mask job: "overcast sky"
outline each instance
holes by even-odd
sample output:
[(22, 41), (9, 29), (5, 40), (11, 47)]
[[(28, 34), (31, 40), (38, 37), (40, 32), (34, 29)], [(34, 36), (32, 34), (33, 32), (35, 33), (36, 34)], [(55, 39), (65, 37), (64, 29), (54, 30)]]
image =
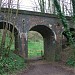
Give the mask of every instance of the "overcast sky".
[(28, 9), (33, 10), (34, 8), (35, 7), (38, 5), (38, 0), (20, 0), (20, 9), (26, 9), (30, 10)]
[[(38, 6), (38, 0), (19, 0), (20, 2), (20, 8), (23, 9), (27, 9), (30, 10), (28, 9), (33, 10), (31, 9)], [(62, 4), (63, 1), (65, 4), (66, 5), (68, 1), (69, 4), (70, 0), (60, 0)], [(46, 4), (49, 5), (47, 4), (48, 0), (46, 0)], [(69, 6), (69, 5), (68, 4), (68, 6)]]
[[(39, 7), (38, 0), (19, 0), (19, 6), (20, 8), (18, 9), (27, 10), (32, 10), (36, 11), (37, 10), (38, 12), (39, 8), (38, 5)], [(12, 3), (16, 6), (12, 6), (16, 8), (17, 6), (16, 7), (17, 1), (18, 0), (11, 0), (15, 3)], [(70, 2), (70, 0), (61, 0), (61, 4), (63, 2), (65, 2), (66, 5), (66, 2)], [(49, 9), (47, 8), (48, 6), (48, 0), (46, 0), (46, 9)], [(2, 3), (6, 3), (4, 4), (8, 3), (8, 0), (1, 0), (5, 2)], [(71, 8), (69, 6), (71, 5), (67, 5), (69, 7), (67, 8)], [(35, 8), (38, 7), (37, 9)], [(6, 7), (6, 6), (5, 5), (5, 7)]]
[[(19, 5), (20, 9), (26, 10), (24, 9), (28, 10), (32, 10), (33, 7), (36, 7), (36, 3), (38, 6), (38, 0), (19, 0)], [(2, 0), (2, 5), (3, 7), (7, 7), (8, 6), (7, 3), (8, 5), (8, 0)], [(12, 0), (13, 2), (13, 7), (18, 7), (16, 5), (18, 0)]]

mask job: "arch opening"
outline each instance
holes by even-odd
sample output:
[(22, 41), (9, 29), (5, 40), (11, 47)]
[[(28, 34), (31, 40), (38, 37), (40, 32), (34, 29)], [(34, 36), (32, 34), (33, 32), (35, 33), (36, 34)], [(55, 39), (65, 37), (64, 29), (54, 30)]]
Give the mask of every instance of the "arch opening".
[(54, 52), (55, 38), (55, 36), (52, 30), (46, 26), (44, 25), (38, 25), (33, 27), (29, 30), (31, 31), (35, 31), (41, 34), (43, 38), (43, 40), (44, 48), (43, 46), (44, 52), (44, 58), (48, 60), (52, 60), (55, 59)]
[[(0, 29), (5, 29), (5, 28), (7, 24), (7, 31), (8, 29), (11, 33), (13, 30), (13, 25), (11, 23), (3, 22), (4, 21), (0, 22)], [(14, 27), (14, 33), (15, 35), (18, 34), (18, 30)]]
[(35, 31), (29, 31), (28, 36), (28, 58), (37, 58), (43, 56), (44, 52), (43, 45), (43, 37), (41, 36), (42, 35)]
[[(2, 40), (5, 39), (4, 46), (6, 48), (9, 46), (11, 37), (11, 33), (8, 29), (5, 36), (4, 34), (3, 36), (4, 32), (4, 29), (0, 29), (0, 45), (1, 47)], [(15, 40), (14, 42), (15, 39), (13, 35), (13, 39), (10, 50), (15, 50)], [(5, 37), (5, 38), (2, 37), (6, 36)]]
[(16, 50), (18, 47), (18, 42), (17, 44), (18, 40), (18, 31), (14, 26), (14, 31), (13, 30), (13, 25), (9, 23), (3, 21), (1, 22), (0, 23), (0, 36), (1, 34), (0, 40), (0, 42), (3, 34), (4, 34), (3, 31), (7, 25), (7, 31), (6, 34), (5, 32), (6, 36), (5, 40), (6, 38), (5, 42), (5, 46), (9, 44), (6, 43), (8, 43), (11, 37), (10, 36), (11, 32), (15, 32), (14, 33), (13, 40), (12, 44), (13, 42), (11, 49), (12, 49)]
[[(62, 47), (63, 49), (69, 46), (69, 37), (67, 36), (65, 31), (63, 31), (62, 36), (63, 34), (62, 41)], [(74, 28), (70, 28), (70, 32), (72, 33), (72, 37), (75, 42), (75, 29)]]

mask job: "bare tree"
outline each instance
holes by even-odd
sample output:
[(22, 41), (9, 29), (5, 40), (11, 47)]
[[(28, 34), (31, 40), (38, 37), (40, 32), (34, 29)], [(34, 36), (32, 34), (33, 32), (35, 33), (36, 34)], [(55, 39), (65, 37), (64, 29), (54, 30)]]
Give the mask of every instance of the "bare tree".
[[(5, 40), (6, 40), (7, 29), (8, 29), (8, 22), (11, 19), (11, 16), (12, 16), (12, 9), (13, 9), (13, 4), (12, 4), (14, 0), (8, 0), (8, 2), (7, 2), (8, 4), (6, 5), (7, 8), (7, 5), (8, 5), (8, 13), (7, 12), (6, 21), (7, 21), (6, 25), (3, 31), (2, 40), (1, 40), (1, 46), (3, 48), (5, 47)], [(16, 5), (17, 10), (16, 10), (16, 16), (15, 16), (15, 20), (14, 20), (13, 29), (12, 29), (12, 34), (10, 34), (11, 37), (10, 37), (11, 38), (10, 41), (11, 42), (10, 44), (9, 47), (11, 46), (13, 39), (14, 28), (16, 24), (16, 18), (18, 13), (18, 9), (19, 9), (19, 0), (17, 0), (17, 5)], [(11, 12), (11, 13), (10, 13)], [(10, 26), (10, 25), (9, 25)], [(10, 27), (9, 28), (10, 28)], [(10, 30), (10, 29), (9, 29)]]
[(47, 0), (38, 0), (39, 5), (40, 7), (40, 11), (44, 13), (45, 13), (46, 1)]
[(1, 10), (1, 6), (2, 0), (0, 0), (0, 12)]
[(48, 0), (48, 8), (50, 8), (50, 1), (52, 0)]
[[(52, 13), (52, 15), (55, 11), (55, 7), (52, 0), (38, 0), (37, 2), (34, 0), (33, 5), (34, 3), (36, 7), (36, 11), (41, 11), (43, 13)], [(35, 9), (34, 8), (34, 10), (35, 10)]]
[(75, 0), (72, 0), (73, 12), (73, 19), (75, 25)]
[[(7, 31), (8, 27), (8, 23), (7, 22), (6, 24), (5, 29), (3, 31), (2, 39), (1, 43), (1, 47), (4, 48), (5, 47), (5, 43)], [(10, 6), (11, 0), (8, 0), (8, 10), (7, 21), (8, 22), (9, 18)]]

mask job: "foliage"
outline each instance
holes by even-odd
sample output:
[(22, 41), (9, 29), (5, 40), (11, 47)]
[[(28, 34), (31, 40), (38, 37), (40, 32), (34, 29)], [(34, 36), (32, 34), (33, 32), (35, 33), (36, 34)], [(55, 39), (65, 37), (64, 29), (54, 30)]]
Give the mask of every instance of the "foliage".
[[(14, 42), (12, 40), (11, 43), (12, 44), (10, 48), (8, 48), (10, 41), (11, 38), (8, 36), (8, 34), (6, 34), (5, 46), (2, 47), (0, 46), (0, 75), (2, 74), (2, 75), (4, 75), (4, 72), (6, 74), (6, 73), (13, 73), (14, 71), (16, 71), (16, 70), (20, 70), (21, 68), (25, 67), (24, 65), (25, 65), (25, 63), (23, 58), (13, 53), (14, 50)], [(0, 33), (0, 41), (1, 41), (1, 36), (2, 36), (2, 33)], [(13, 37), (14, 38), (14, 37)], [(7, 75), (8, 75), (8, 74)], [(10, 75), (10, 74), (9, 75)]]
[(68, 59), (66, 63), (68, 65), (75, 67), (75, 62), (73, 57), (72, 57), (68, 58)]
[[(1, 41), (0, 46), (0, 75), (3, 75), (5, 73), (9, 73), (16, 70), (21, 69), (23, 66), (24, 68), (24, 59), (20, 57), (13, 53), (13, 51), (11, 51), (11, 47), (13, 43), (14, 37), (14, 30), (15, 24), (16, 26), (16, 19), (18, 14), (18, 10), (19, 6), (18, 8), (19, 2), (19, 0), (17, 0), (17, 9), (16, 13), (15, 20), (13, 20), (13, 28), (11, 29), (9, 28), (11, 27), (8, 28), (8, 20), (9, 22), (11, 20), (12, 14), (12, 9), (13, 5), (12, 7), (13, 2), (12, 4), (13, 0), (8, 0), (8, 4), (6, 6), (8, 5), (7, 15), (4, 15), (7, 17), (3, 17), (5, 18), (3, 19), (7, 21), (5, 27), (3, 25), (3, 30), (4, 28), (3, 32), (4, 33), (0, 36), (0, 43)], [(7, 29), (12, 30), (12, 33), (8, 33), (8, 31), (9, 30)], [(1, 39), (1, 36), (3, 37)], [(1, 11), (1, 6), (0, 9)], [(6, 35), (8, 34), (9, 36)], [(5, 11), (4, 12), (5, 14)]]
[[(28, 54), (29, 58), (40, 56), (42, 55), (44, 49), (43, 48), (43, 41), (41, 39), (40, 42), (38, 38), (38, 41), (33, 41), (30, 39), (29, 38), (28, 45)], [(41, 54), (41, 52), (42, 52), (42, 53)]]
[[(2, 74), (5, 73), (11, 73), (16, 70), (23, 68), (25, 64), (24, 61), (24, 59), (20, 57), (13, 53), (13, 50), (10, 50), (7, 48), (8, 44), (10, 41), (9, 39), (11, 39), (7, 36), (9, 35), (6, 35), (6, 39), (5, 44), (6, 46), (3, 48), (0, 47), (0, 55), (1, 53), (0, 57), (1, 55), (0, 60), (0, 74), (4, 75)], [(39, 38), (37, 38), (33, 40), (31, 39), (33, 38), (29, 38), (29, 43), (28, 41), (29, 47), (28, 45), (29, 49), (29, 57), (34, 57), (41, 56), (41, 50), (43, 50), (43, 41), (38, 39), (42, 38), (40, 36), (39, 34)], [(14, 43), (13, 41), (11, 48), (12, 46), (12, 48), (9, 49), (15, 49), (13, 47)], [(0, 40), (1, 42), (1, 38), (0, 36)], [(2, 36), (1, 33), (0, 35)], [(34, 33), (33, 35), (35, 36)], [(37, 40), (39, 41), (34, 41)]]
[[(4, 48), (5, 52), (3, 50), (3, 53), (1, 57), (0, 58), (0, 74), (4, 75), (2, 74), (6, 73), (13, 73), (13, 71), (18, 70), (26, 66), (23, 65), (25, 65), (24, 60), (24, 59), (15, 54), (11, 51), (9, 53), (9, 57), (7, 54), (7, 50), (5, 49)], [(11, 74), (9, 74), (9, 75), (10, 75)]]
[(35, 31), (30, 31), (28, 34), (28, 54), (29, 58), (40, 56), (43, 54), (43, 49), (44, 51), (43, 46), (43, 38), (40, 33), (39, 33)]
[(39, 33), (35, 31), (29, 31), (28, 36), (28, 40), (29, 38), (28, 42), (29, 41), (33, 40), (31, 41), (38, 41), (36, 42), (43, 40), (43, 39), (40, 33)]
[(66, 34), (69, 38), (69, 41), (72, 45), (74, 42), (72, 38), (72, 35), (69, 29), (70, 29), (69, 26), (69, 25), (64, 15), (65, 14), (61, 12), (61, 9), (59, 4), (57, 0), (53, 0), (58, 13), (58, 15), (62, 23), (65, 30)]
[[(72, 52), (70, 57), (67, 62), (67, 63), (71, 65), (75, 65), (75, 48), (74, 50), (75, 46), (75, 43), (72, 37), (72, 33), (70, 31), (69, 25), (64, 15), (65, 14), (61, 12), (61, 9), (59, 4), (57, 0), (53, 0), (58, 13), (58, 15), (62, 23), (65, 30), (65, 32), (67, 36), (69, 39), (69, 43), (72, 47), (70, 48), (72, 48)], [(73, 1), (75, 0), (71, 0)], [(74, 9), (74, 6), (73, 7)]]

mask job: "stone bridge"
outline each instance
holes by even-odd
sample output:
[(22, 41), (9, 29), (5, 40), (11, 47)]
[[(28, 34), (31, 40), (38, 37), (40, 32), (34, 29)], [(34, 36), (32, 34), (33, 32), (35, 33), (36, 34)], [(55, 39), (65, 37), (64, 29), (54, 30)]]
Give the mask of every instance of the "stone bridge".
[[(8, 26), (8, 30), (12, 32), (13, 27), (16, 27), (14, 28), (15, 44), (15, 50), (17, 50), (22, 57), (27, 58), (28, 58), (28, 32), (31, 31), (36, 31), (40, 33), (42, 35), (44, 43), (44, 55), (45, 59), (52, 61), (54, 61), (57, 53), (58, 54), (60, 55), (62, 50), (62, 32), (64, 31), (62, 23), (61, 23), (59, 18), (58, 17), (58, 16), (46, 13), (45, 15), (45, 13), (35, 12), (23, 10), (19, 10), (18, 13), (16, 9), (14, 9), (13, 8), (12, 13), (8, 10), (10, 9), (5, 9), (3, 8), (0, 13), (0, 29), (4, 29), (7, 24)], [(68, 22), (71, 27), (72, 29), (73, 27), (73, 23), (71, 19), (69, 18), (71, 17), (67, 17)], [(9, 18), (8, 16), (9, 14)]]

